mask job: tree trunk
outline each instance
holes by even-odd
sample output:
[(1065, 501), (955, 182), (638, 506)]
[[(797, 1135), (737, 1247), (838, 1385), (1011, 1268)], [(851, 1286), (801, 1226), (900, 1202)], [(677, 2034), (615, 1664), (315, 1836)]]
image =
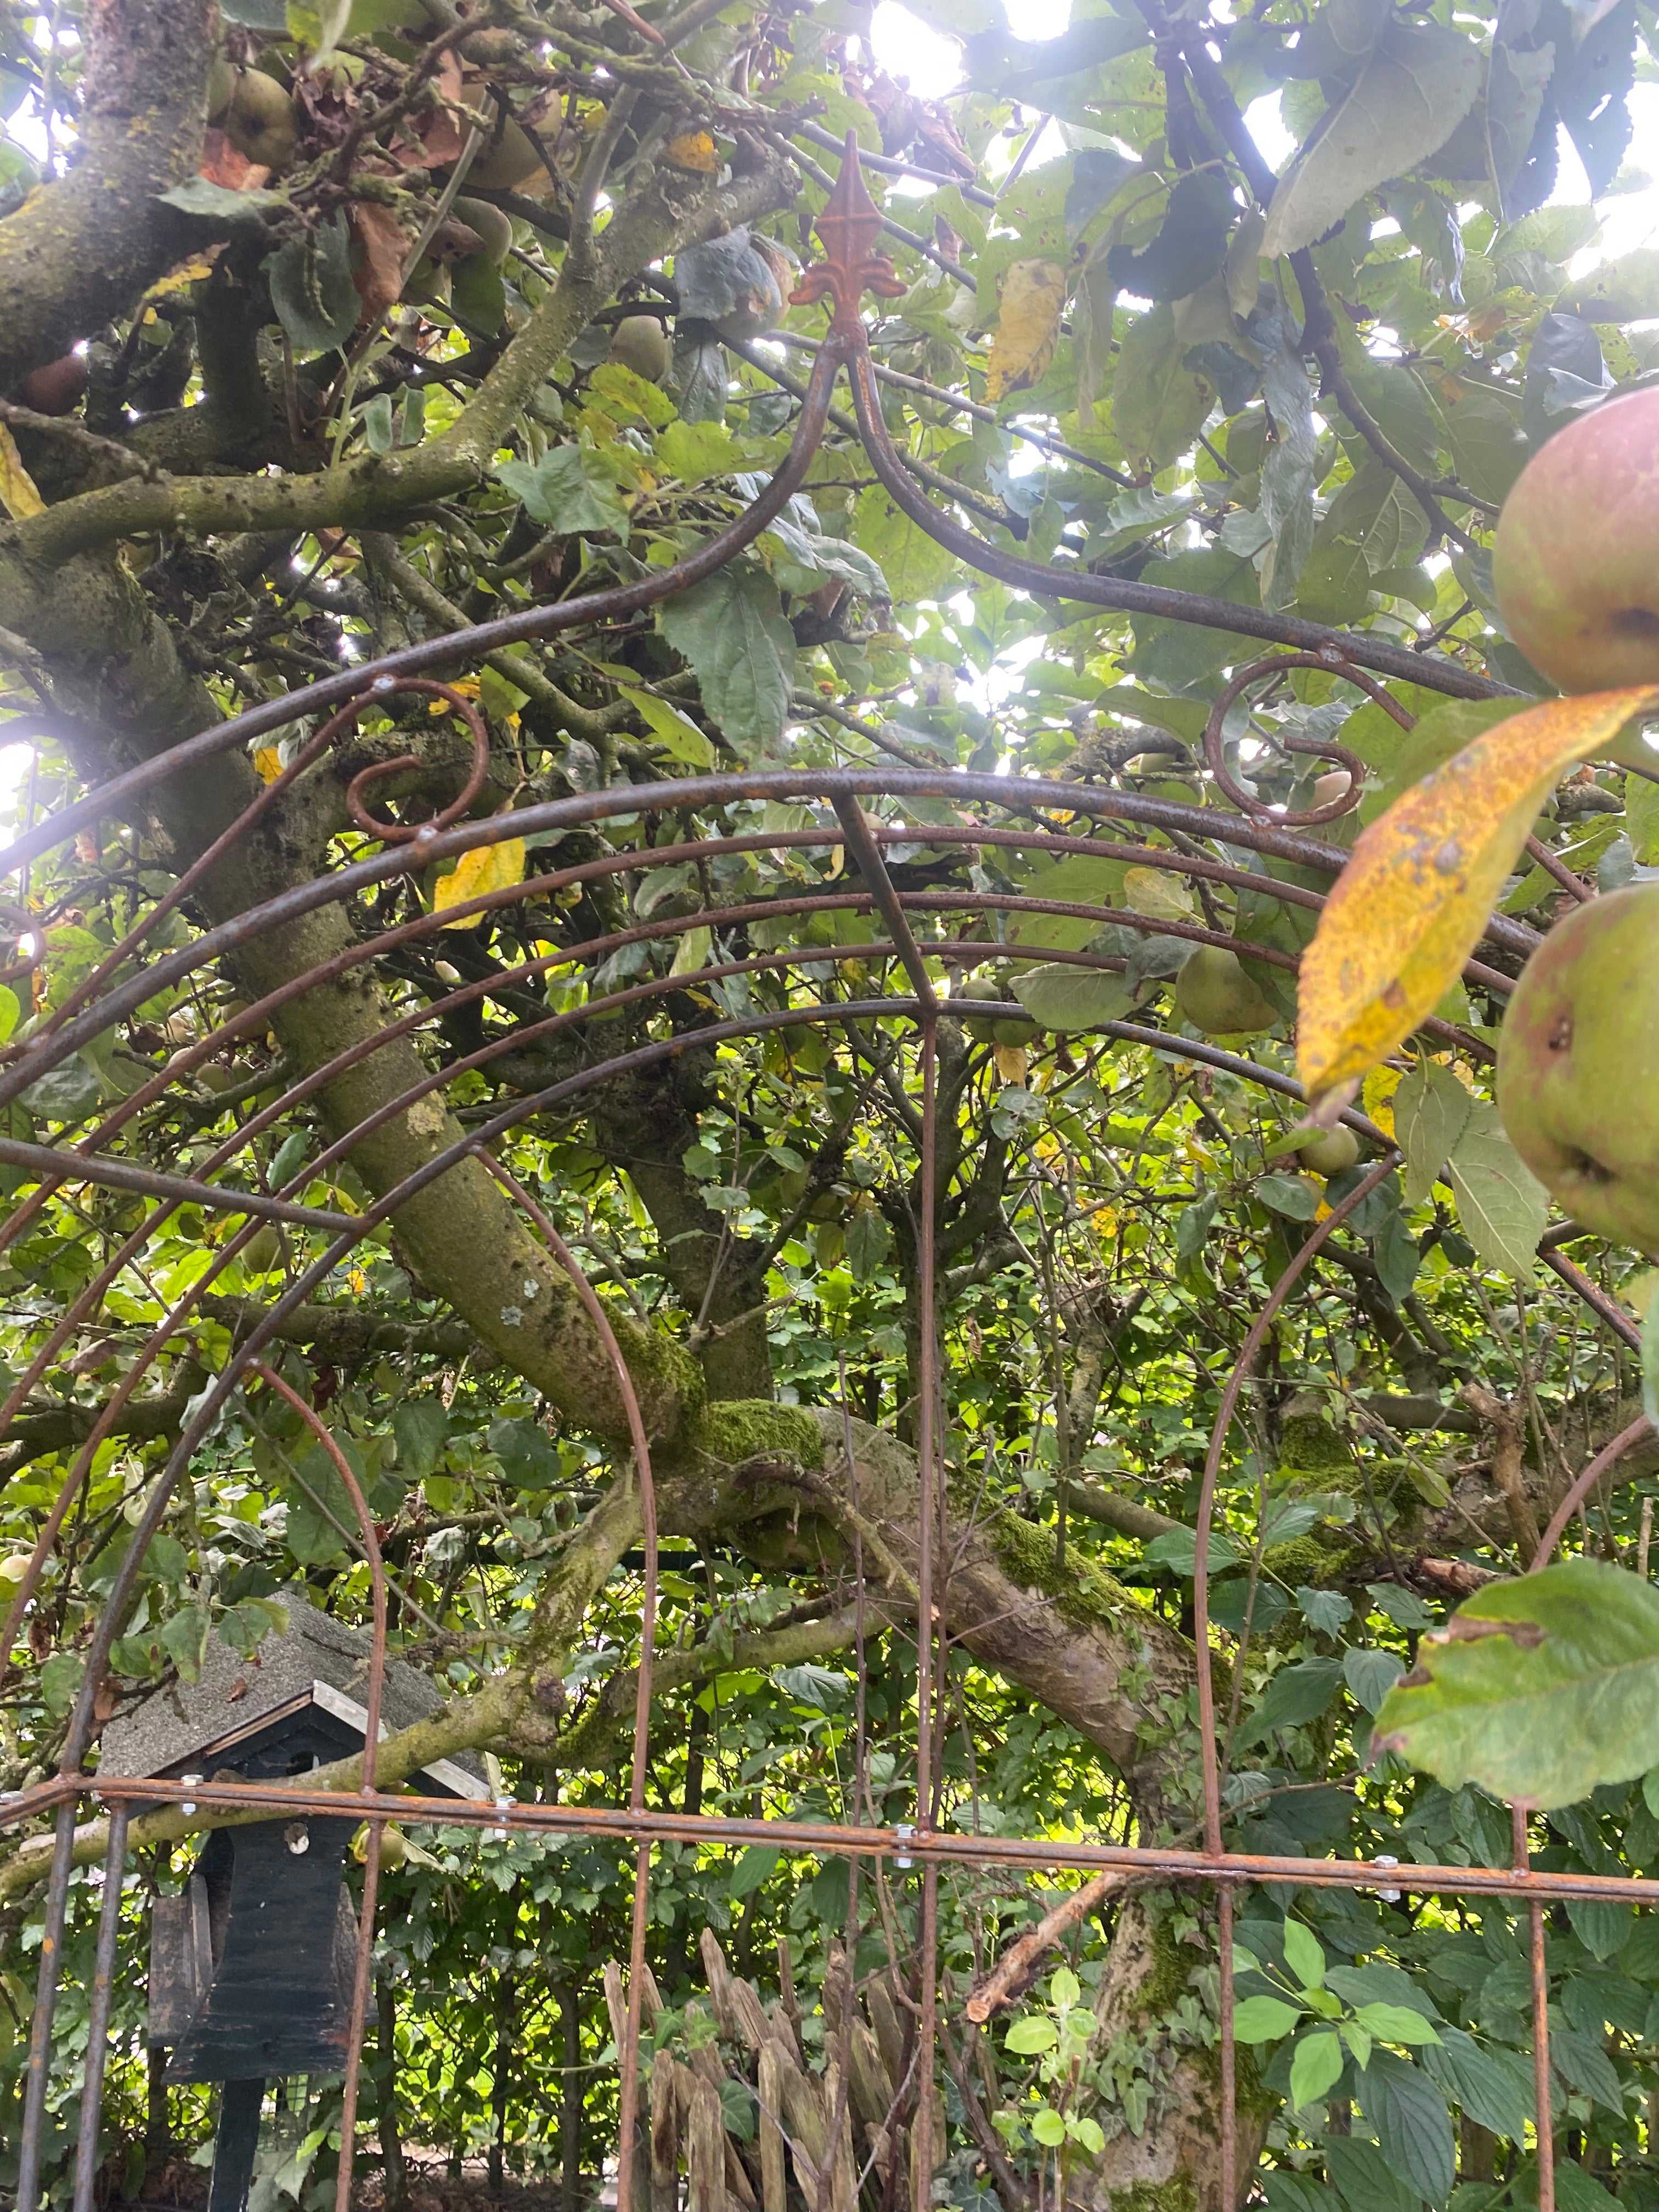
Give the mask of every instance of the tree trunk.
[(407, 2196), (407, 2176), (398, 2121), (396, 2088), (397, 2061), (395, 2034), (396, 2004), (394, 1986), (389, 1978), (382, 1976), (376, 1984), (377, 2025), (377, 2051), (374, 2074), (378, 2095), (377, 2129), (382, 2159), (385, 2212), (400, 2212)]
[(562, 2078), (559, 2136), (562, 2212), (580, 2212), (583, 2097), (583, 2077), (580, 2071), (580, 2015), (579, 1988), (574, 1978), (560, 1984), (559, 1996), (562, 2034), (563, 2069)]

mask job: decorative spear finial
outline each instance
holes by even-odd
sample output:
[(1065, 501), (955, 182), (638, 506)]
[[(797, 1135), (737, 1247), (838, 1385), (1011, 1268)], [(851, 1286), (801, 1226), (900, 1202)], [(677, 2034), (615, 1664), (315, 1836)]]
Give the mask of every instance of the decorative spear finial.
[(846, 336), (862, 330), (859, 310), (862, 294), (867, 289), (884, 298), (897, 298), (909, 288), (896, 275), (891, 259), (874, 251), (881, 229), (881, 216), (864, 183), (856, 133), (848, 129), (840, 179), (813, 228), (824, 248), (824, 259), (808, 267), (790, 297), (792, 305), (805, 305), (830, 295), (835, 302), (830, 331)]

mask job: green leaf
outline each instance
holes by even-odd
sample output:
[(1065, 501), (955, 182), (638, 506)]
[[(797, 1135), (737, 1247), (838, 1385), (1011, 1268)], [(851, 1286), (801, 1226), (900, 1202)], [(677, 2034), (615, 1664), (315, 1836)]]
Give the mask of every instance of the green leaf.
[(1343, 1656), (1342, 1666), (1345, 1681), (1356, 1701), (1364, 1711), (1376, 1714), (1385, 1696), (1405, 1671), (1403, 1662), (1396, 1654), (1368, 1647), (1351, 1647)]
[(1407, 2007), (1385, 2002), (1371, 2002), (1360, 2007), (1356, 2017), (1380, 2041), (1413, 2045), (1430, 2045), (1439, 2041), (1437, 2030), (1423, 2014)]
[(1038, 2142), (1047, 2147), (1057, 2147), (1066, 2140), (1066, 2128), (1063, 2118), (1054, 2107), (1044, 2106), (1033, 2117), (1030, 2124), (1032, 2135)]
[(715, 754), (711, 742), (696, 725), (667, 702), (634, 688), (621, 686), (623, 694), (646, 722), (654, 742), (674, 760), (696, 769), (705, 770), (713, 767)]
[(1126, 453), (1158, 471), (1168, 466), (1191, 446), (1212, 404), (1213, 390), (1208, 380), (1182, 366), (1186, 343), (1176, 330), (1172, 306), (1165, 302), (1135, 318), (1123, 338), (1112, 387), (1113, 426)]
[(1273, 1172), (1260, 1176), (1254, 1186), (1255, 1194), (1271, 1210), (1293, 1220), (1311, 1220), (1321, 1205), (1321, 1195), (1314, 1185), (1300, 1176)]
[(1062, 963), (1043, 963), (1017, 976), (1012, 985), (1013, 995), (1042, 1028), (1061, 1035), (1087, 1030), (1127, 1017), (1133, 1000), (1125, 978), (1112, 971), (1072, 967)]
[(1259, 1705), (1245, 1721), (1235, 1742), (1239, 1748), (1254, 1743), (1278, 1729), (1306, 1723), (1325, 1712), (1334, 1696), (1342, 1669), (1336, 1659), (1322, 1657), (1306, 1660), (1281, 1668), (1271, 1680)]
[(1485, 1101), (1472, 1100), (1469, 1115), (1449, 1160), (1449, 1176), (1457, 1200), (1459, 1219), (1483, 1267), (1528, 1281), (1534, 1272), (1537, 1246), (1548, 1217), (1548, 1194), (1521, 1158), (1504, 1130), (1496, 1108)]
[(15, 994), (7, 987), (0, 986), (0, 1044), (9, 1040), (15, 1030), (21, 1013), (20, 1003)]
[(1375, 2143), (1358, 2138), (1331, 2137), (1325, 2145), (1326, 2166), (1348, 2212), (1421, 2212), (1421, 2198), (1395, 2177)]
[(793, 634), (782, 613), (775, 585), (760, 570), (732, 562), (702, 582), (666, 600), (658, 610), (658, 625), (671, 644), (689, 661), (697, 678), (704, 705), (729, 743), (764, 753), (775, 748), (787, 722), (797, 652)]
[(694, 423), (675, 419), (663, 431), (656, 442), (656, 456), (664, 469), (672, 476), (689, 483), (732, 472), (738, 465), (737, 442), (722, 422), (711, 421)]
[(1346, 2063), (1341, 2039), (1334, 2031), (1321, 2030), (1300, 2036), (1294, 2045), (1289, 2084), (1289, 2099), (1292, 2108), (1300, 2109), (1323, 2100), (1340, 2078)]
[(345, 33), (351, 14), (352, 0), (286, 0), (286, 27), (289, 37), (307, 50), (313, 64), (327, 60)]
[(1069, 1968), (1062, 1966), (1056, 1969), (1050, 1980), (1049, 2002), (1057, 2011), (1068, 2011), (1079, 2004), (1081, 1994), (1080, 1984)]
[(854, 510), (853, 536), (854, 544), (876, 562), (885, 579), (895, 605), (909, 606), (918, 602), (937, 600), (946, 593), (958, 574), (956, 557), (922, 531), (899, 509), (879, 485), (868, 487), (860, 496)]
[(1334, 1637), (1339, 1634), (1352, 1613), (1352, 1602), (1339, 1592), (1319, 1589), (1310, 1586), (1300, 1586), (1295, 1592), (1297, 1602), (1310, 1625), (1322, 1633)]
[(1005, 2039), (1005, 2048), (1018, 2055), (1031, 2055), (1051, 2049), (1059, 2040), (1058, 2030), (1052, 2020), (1042, 2014), (1033, 2014), (1016, 2021), (1011, 2024)]
[(1249, 1996), (1236, 2007), (1234, 2017), (1234, 2038), (1240, 2043), (1256, 2044), (1277, 2039), (1290, 2033), (1303, 2017), (1303, 2008), (1271, 1996), (1261, 1995)]
[(577, 443), (551, 446), (537, 464), (512, 461), (495, 463), (494, 473), (520, 501), (532, 519), (545, 526), (570, 535), (611, 530), (625, 538), (629, 528), (627, 511), (616, 484), (589, 448)]
[(1303, 1922), (1287, 1918), (1284, 1929), (1284, 1946), (1288, 1972), (1304, 1990), (1318, 1990), (1322, 1986), (1325, 1972), (1325, 1957), (1316, 1938)]
[(1453, 2186), (1455, 2167), (1454, 2135), (1444, 2095), (1431, 2077), (1423, 2069), (1379, 2048), (1364, 2075), (1359, 2096), (1364, 2111), (1376, 2130), (1379, 2148), (1391, 2172), (1433, 2206), (1443, 2206)]
[(1085, 149), (1077, 153), (1063, 207), (1063, 221), (1067, 244), (1075, 243), (1096, 216), (1110, 204), (1127, 181), (1144, 173), (1143, 165), (1113, 147)]
[(312, 232), (285, 244), (264, 261), (274, 309), (296, 354), (303, 358), (339, 349), (349, 338), (361, 316), (362, 303), (352, 280), (349, 261), (349, 229), (343, 213), (337, 212)]
[(1220, 271), (1225, 258), (1227, 238), (1237, 210), (1226, 179), (1212, 170), (1200, 169), (1181, 175), (1173, 187), (1161, 228), (1150, 244), (1139, 252), (1119, 244), (1107, 253), (1108, 274), (1121, 289), (1158, 302), (1187, 299)]
[(160, 1642), (173, 1658), (184, 1681), (195, 1682), (199, 1676), (209, 1632), (210, 1618), (207, 1606), (198, 1603), (184, 1606), (169, 1619), (160, 1632)]
[(240, 222), (256, 219), (268, 210), (289, 204), (283, 192), (262, 188), (233, 189), (198, 175), (156, 197), (159, 201), (186, 214), (219, 222)]
[(1551, 1807), (1572, 1802), (1603, 1782), (1628, 1780), (1659, 1763), (1659, 1592), (1632, 1573), (1582, 1557), (1486, 1589), (1461, 1606), (1446, 1631), (1419, 1642), (1417, 1669), (1429, 1679), (1390, 1691), (1378, 1715), (1378, 1747), (1397, 1751), (1452, 1789), (1474, 1781), (1493, 1796)]
[(734, 1898), (744, 1897), (758, 1888), (770, 1877), (781, 1860), (781, 1853), (777, 1850), (752, 1844), (745, 1848), (738, 1856), (732, 1867), (728, 1883), (728, 1894)]
[(1451, 1069), (1430, 1060), (1419, 1064), (1401, 1083), (1393, 1097), (1395, 1133), (1405, 1156), (1404, 1203), (1413, 1207), (1427, 1199), (1468, 1123), (1475, 1100)]
[(1644, 1410), (1650, 1422), (1659, 1427), (1659, 1296), (1650, 1299), (1641, 1332), (1641, 1373)]
[(855, 1209), (845, 1226), (847, 1259), (855, 1282), (866, 1283), (874, 1278), (890, 1249), (891, 1231), (884, 1215), (872, 1206)]
[(1343, 217), (1364, 193), (1412, 168), (1439, 149), (1474, 103), (1482, 79), (1480, 48), (1465, 33), (1431, 23), (1411, 28), (1393, 25), (1386, 31), (1356, 82), (1276, 191), (1268, 209), (1262, 252), (1270, 259), (1307, 247)]
[(1463, 2030), (1449, 2027), (1443, 2029), (1438, 2045), (1427, 2049), (1422, 2063), (1448, 2096), (1457, 2103), (1468, 2118), (1506, 2140), (1521, 2141), (1532, 2115), (1532, 2100), (1527, 2082), (1528, 2069), (1507, 2052), (1498, 2055), (1485, 2049)]

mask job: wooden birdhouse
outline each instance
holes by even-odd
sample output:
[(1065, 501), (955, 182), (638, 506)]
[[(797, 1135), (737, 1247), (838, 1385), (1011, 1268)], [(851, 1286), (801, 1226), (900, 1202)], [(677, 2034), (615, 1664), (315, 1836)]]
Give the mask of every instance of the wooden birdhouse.
[[(237, 2212), (246, 2197), (265, 2082), (277, 2077), (343, 2071), (346, 2062), (357, 1929), (343, 1869), (357, 1815), (276, 1819), (213, 1832), (204, 1841), (182, 1894), (156, 1899), (152, 1913), (148, 2042), (169, 2051), (168, 2081), (224, 2084), (210, 2212)], [(101, 1747), (102, 1774), (268, 1782), (295, 1778), (363, 1747), (370, 1634), (330, 1620), (293, 1588), (277, 1594), (289, 1623), (246, 1657), (212, 1637), (197, 1682), (175, 1682), (105, 1729)], [(381, 1735), (410, 1725), (441, 1702), (434, 1685), (408, 1664), (391, 1660), (384, 1671)], [(484, 1795), (483, 1771), (467, 1758), (436, 1761), (410, 1780), (422, 1795)]]

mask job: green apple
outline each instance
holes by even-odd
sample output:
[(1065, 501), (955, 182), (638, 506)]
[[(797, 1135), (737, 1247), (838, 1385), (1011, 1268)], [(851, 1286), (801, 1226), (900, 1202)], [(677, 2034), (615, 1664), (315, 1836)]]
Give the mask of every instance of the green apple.
[(1510, 1000), (1500, 1034), (1496, 1097), (1504, 1127), (1522, 1157), (1560, 1206), (1588, 1227), (1617, 1242), (1659, 1257), (1659, 884), (1634, 886), (1575, 908), (1534, 952)]

